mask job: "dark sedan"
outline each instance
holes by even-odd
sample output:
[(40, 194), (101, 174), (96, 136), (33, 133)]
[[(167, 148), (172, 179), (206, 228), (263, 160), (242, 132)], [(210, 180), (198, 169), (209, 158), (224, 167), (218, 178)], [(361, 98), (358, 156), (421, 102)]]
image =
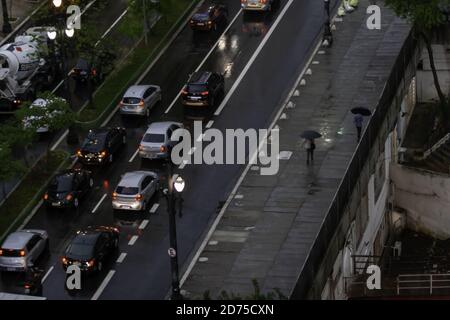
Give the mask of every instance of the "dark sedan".
[(226, 6), (219, 4), (214, 4), (210, 5), (201, 6), (197, 11), (192, 17), (189, 24), (193, 30), (200, 30), (204, 31), (217, 30), (220, 25), (224, 25), (226, 23), (228, 16), (228, 10)]
[(104, 263), (108, 257), (118, 250), (119, 242), (119, 232), (118, 228), (102, 226), (100, 227), (88, 227), (86, 230), (78, 231), (66, 249), (61, 261), (65, 271), (69, 266), (74, 265), (79, 267), (81, 271), (85, 273), (100, 272), (103, 268)]
[(69, 207), (78, 208), (80, 199), (87, 194), (87, 193), (93, 186), (93, 179), (90, 171), (79, 169), (74, 169), (62, 172), (56, 175), (49, 184), (47, 192), (44, 195), (44, 200), (47, 207), (60, 208), (65, 208)]
[(126, 130), (123, 128), (117, 127), (119, 128), (103, 128), (91, 130), (80, 148), (77, 152), (77, 157), (82, 164), (89, 165), (95, 165), (113, 162), (114, 154), (120, 150), (120, 147), (126, 144)]

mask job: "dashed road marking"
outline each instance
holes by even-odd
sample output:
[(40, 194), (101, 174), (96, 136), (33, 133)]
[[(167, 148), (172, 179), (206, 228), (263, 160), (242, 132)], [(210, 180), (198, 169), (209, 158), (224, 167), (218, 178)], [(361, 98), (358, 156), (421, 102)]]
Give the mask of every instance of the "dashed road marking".
[(128, 244), (129, 246), (133, 246), (136, 242), (138, 240), (139, 236), (135, 235), (133, 236), (132, 236)]
[(114, 275), (115, 274), (115, 270), (110, 270), (109, 272), (91, 299), (92, 300), (98, 300), (98, 299), (110, 281)]
[(104, 194), (100, 200), (94, 208), (91, 213), (95, 213), (101, 205), (104, 200), (106, 199), (107, 195), (108, 194)]

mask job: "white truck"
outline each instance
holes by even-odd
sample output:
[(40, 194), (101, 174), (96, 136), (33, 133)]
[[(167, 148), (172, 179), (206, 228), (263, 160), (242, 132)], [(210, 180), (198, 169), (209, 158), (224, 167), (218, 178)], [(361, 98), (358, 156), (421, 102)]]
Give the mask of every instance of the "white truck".
[(33, 99), (37, 90), (37, 87), (47, 84), (51, 81), (51, 74), (46, 60), (49, 55), (49, 50), (47, 44), (47, 35), (48, 27), (34, 27), (29, 29), (23, 34), (16, 37), (13, 43), (6, 44), (0, 47), (0, 111), (13, 111), (19, 106), (22, 101)]

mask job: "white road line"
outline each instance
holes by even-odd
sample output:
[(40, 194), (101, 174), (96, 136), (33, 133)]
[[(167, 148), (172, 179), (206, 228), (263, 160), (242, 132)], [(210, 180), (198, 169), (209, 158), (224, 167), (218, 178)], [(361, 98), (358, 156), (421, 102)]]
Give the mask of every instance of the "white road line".
[(220, 115), (220, 114), (231, 97), (256, 59), (262, 50), (265, 45), (268, 41), (276, 28), (294, 1), (295, 0), (289, 0), (270, 29), (248, 62), (239, 76), (234, 83), (232, 87), (223, 100), (221, 104), (214, 114), (216, 116)]
[(140, 230), (144, 230), (148, 224), (149, 222), (149, 220), (143, 220), (139, 227)]
[(207, 129), (211, 128), (214, 123), (214, 120), (210, 120), (207, 124), (206, 127)]
[(92, 300), (98, 300), (98, 299), (110, 281), (114, 275), (116, 271), (114, 270), (110, 270), (109, 272), (91, 299)]
[(100, 200), (94, 208), (91, 213), (95, 213), (101, 205), (104, 200), (106, 199), (107, 195), (108, 194), (104, 194)]
[(139, 152), (139, 147), (132, 156), (129, 161), (129, 163), (132, 163), (138, 154)]
[(136, 242), (138, 240), (139, 236), (135, 235), (133, 236), (132, 236), (128, 244), (129, 246), (133, 246)]
[(101, 37), (100, 40), (97, 41), (95, 45), (95, 47), (102, 41), (120, 21), (126, 14), (127, 14), (128, 10), (127, 8), (110, 27)]
[(184, 161), (180, 164), (179, 168), (180, 170), (184, 169), (185, 165), (186, 166), (188, 162), (187, 160), (182, 160)]
[[(211, 49), (210, 50), (199, 65), (195, 70), (195, 72), (199, 71), (209, 57), (213, 52), (220, 42), (225, 34), (227, 33), (238, 17), (242, 12), (244, 10), (241, 8), (232, 20)], [(181, 95), (182, 89), (181, 89), (174, 100), (172, 102), (166, 110), (165, 113), (169, 113), (172, 108), (178, 100)]]
[(121, 253), (117, 260), (116, 259), (116, 263), (122, 263), (126, 257), (127, 255), (127, 253)]
[(34, 216), (43, 204), (43, 200), (41, 199), (38, 204), (34, 207), (32, 211), (23, 222), (19, 227), (18, 230), (19, 230), (23, 229)]
[(155, 213), (157, 210), (159, 206), (159, 203), (155, 203), (150, 210), (150, 213)]
[(44, 276), (41, 281), (41, 284), (43, 284), (53, 270), (54, 268), (54, 266), (51, 266)]
[[(187, 268), (180, 281), (180, 287), (182, 287), (195, 265), (201, 254), (211, 238), (217, 227), (226, 210), (233, 199), (236, 195), (237, 191), (252, 165), (252, 161), (249, 161), (244, 171), (236, 183), (233, 189), (228, 198), (212, 225), (204, 239), (199, 248), (193, 257)], [(291, 91), (287, 96), (284, 102), (279, 109), (272, 122), (270, 126), (268, 131), (272, 130), (277, 122), (279, 117), (284, 111), (285, 107), (288, 103), (290, 99), (304, 75), (307, 69), (315, 55), (320, 48), (322, 43), (320, 37), (315, 48), (308, 61), (305, 65), (301, 73)], [(256, 151), (250, 159), (255, 160), (264, 141), (264, 138)]]

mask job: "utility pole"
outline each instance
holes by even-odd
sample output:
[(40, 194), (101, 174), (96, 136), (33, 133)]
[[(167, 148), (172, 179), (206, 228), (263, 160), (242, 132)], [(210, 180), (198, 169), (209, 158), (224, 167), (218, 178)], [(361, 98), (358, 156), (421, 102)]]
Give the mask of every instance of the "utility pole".
[(1, 0), (2, 2), (3, 20), (3, 26), (2, 31), (4, 34), (8, 34), (12, 31), (12, 27), (9, 21), (9, 18), (7, 5), (6, 0)]

